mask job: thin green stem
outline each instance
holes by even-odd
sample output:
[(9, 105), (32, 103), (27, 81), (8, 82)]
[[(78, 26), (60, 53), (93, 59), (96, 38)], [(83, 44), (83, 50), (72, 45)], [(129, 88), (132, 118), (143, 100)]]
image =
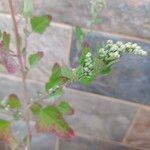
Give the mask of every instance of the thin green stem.
[(26, 79), (26, 75), (24, 66), (26, 66), (26, 64), (24, 64), (21, 51), (20, 46), (20, 38), (18, 28), (17, 22), (15, 16), (15, 12), (13, 6), (12, 0), (8, 0), (9, 4), (10, 11), (13, 23), (14, 28), (14, 32), (16, 41), (16, 51), (18, 60), (20, 67), (22, 77), (23, 87), (23, 92), (24, 96), (23, 107), (25, 108), (24, 113), (26, 121), (27, 131), (28, 132), (27, 135), (27, 150), (31, 150), (31, 142), (30, 137), (31, 139), (30, 123), (30, 112), (27, 106), (28, 106), (29, 99), (28, 96), (28, 91)]

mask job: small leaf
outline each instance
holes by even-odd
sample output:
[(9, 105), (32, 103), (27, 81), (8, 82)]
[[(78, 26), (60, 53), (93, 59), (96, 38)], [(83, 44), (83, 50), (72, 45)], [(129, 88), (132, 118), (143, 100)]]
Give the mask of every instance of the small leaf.
[(85, 37), (85, 33), (84, 32), (80, 27), (76, 27), (75, 32), (75, 33), (77, 40), (79, 40), (81, 43), (82, 41)]
[(33, 30), (35, 32), (42, 34), (46, 29), (49, 25), (52, 18), (51, 16), (45, 15), (46, 16), (33, 17), (31, 20), (32, 31)]
[(11, 109), (19, 109), (21, 107), (21, 103), (17, 95), (13, 94), (10, 94), (8, 98), (8, 105), (9, 105)]
[(107, 65), (105, 68), (101, 69), (100, 74), (103, 75), (109, 75), (110, 74), (112, 70), (111, 67), (107, 67)]
[(80, 79), (80, 83), (86, 85), (90, 85), (92, 83), (93, 79), (93, 77), (85, 76)]
[(8, 144), (10, 144), (11, 149), (14, 150), (16, 149), (17, 145), (16, 141), (12, 135), (11, 128), (11, 123), (5, 120), (0, 119), (0, 141), (2, 141)]
[(24, 0), (24, 6), (23, 13), (25, 17), (31, 17), (32, 16), (33, 6), (33, 1), (31, 0)]
[(45, 85), (45, 89), (48, 93), (49, 89), (54, 88), (57, 86), (59, 86), (65, 83), (68, 79), (64, 77), (62, 77), (61, 70), (61, 68), (59, 64), (57, 63), (55, 63), (52, 69), (52, 73), (49, 80)]
[(11, 137), (11, 126), (10, 122), (9, 122), (5, 120), (0, 119), (0, 141), (3, 140), (1, 141), (9, 142), (9, 138)]
[(32, 67), (36, 66), (38, 62), (42, 59), (43, 55), (43, 52), (40, 51), (36, 53), (30, 55), (28, 59), (30, 66), (31, 67)]
[(39, 103), (34, 103), (31, 108), (31, 110), (33, 114), (34, 115), (38, 115), (39, 114), (42, 107)]
[(35, 126), (38, 132), (51, 133), (52, 133), (62, 138), (66, 138), (69, 139), (74, 137), (75, 136), (74, 131), (70, 128), (68, 124), (64, 119), (62, 116), (62, 115), (59, 111), (55, 106), (48, 106), (42, 109), (41, 110), (38, 116), (37, 117), (37, 121)]
[(10, 40), (10, 34), (5, 32), (3, 32), (3, 45), (5, 50), (9, 50)]
[(62, 101), (58, 106), (59, 111), (63, 114), (61, 115), (70, 115), (74, 114), (74, 109), (70, 106), (68, 102), (64, 101)]

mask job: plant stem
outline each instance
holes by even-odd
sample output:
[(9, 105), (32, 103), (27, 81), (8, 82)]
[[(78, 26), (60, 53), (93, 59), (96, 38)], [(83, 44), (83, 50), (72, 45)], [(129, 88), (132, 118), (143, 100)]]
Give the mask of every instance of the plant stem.
[(28, 91), (26, 79), (26, 74), (24, 69), (26, 69), (23, 67), (27, 65), (23, 63), (22, 52), (21, 54), (20, 45), (20, 38), (18, 30), (18, 27), (15, 16), (15, 12), (14, 12), (12, 0), (8, 0), (9, 4), (10, 11), (13, 23), (14, 28), (14, 32), (16, 41), (16, 51), (18, 60), (20, 67), (22, 79), (23, 87), (23, 92), (24, 96), (23, 107), (25, 108), (24, 113), (26, 119), (27, 133), (28, 131), (27, 136), (27, 150), (31, 150), (31, 142), (30, 137), (31, 139), (30, 123), (30, 111), (27, 106), (28, 106), (29, 99), (28, 98)]

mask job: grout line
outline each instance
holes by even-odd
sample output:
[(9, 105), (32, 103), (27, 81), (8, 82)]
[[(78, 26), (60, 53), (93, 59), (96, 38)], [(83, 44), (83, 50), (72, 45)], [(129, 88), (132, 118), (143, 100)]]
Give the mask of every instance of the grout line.
[(124, 143), (120, 143), (120, 142), (108, 139), (105, 139), (101, 137), (91, 137), (90, 135), (84, 134), (78, 132), (76, 133), (77, 137), (79, 137), (83, 138), (87, 140), (99, 140), (103, 142), (106, 142), (112, 144), (110, 143), (117, 144), (123, 146), (129, 147), (132, 148), (137, 148), (139, 150), (148, 150), (144, 148), (141, 148), (130, 145)]
[(122, 143), (126, 143), (126, 141), (130, 134), (134, 126), (134, 125), (136, 122), (138, 118), (138, 116), (141, 110), (141, 108), (140, 106), (136, 113), (127, 131), (123, 139), (122, 138)]
[(138, 107), (142, 106), (143, 108), (150, 109), (150, 106), (145, 104), (138, 103), (129, 101), (130, 100), (123, 99), (119, 99), (112, 97), (102, 95), (88, 92), (86, 91), (79, 90), (70, 88), (66, 88), (67, 90), (77, 92), (81, 94), (90, 94), (92, 96), (96, 96), (102, 98), (104, 100), (110, 101), (111, 102), (120, 103), (133, 106)]
[(59, 150), (59, 146), (60, 142), (59, 143), (59, 138), (57, 137), (54, 150)]

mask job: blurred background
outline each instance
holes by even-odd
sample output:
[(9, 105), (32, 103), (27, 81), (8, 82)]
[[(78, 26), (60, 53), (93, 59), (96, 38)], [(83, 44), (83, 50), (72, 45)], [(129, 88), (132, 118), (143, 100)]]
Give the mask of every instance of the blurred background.
[[(104, 42), (109, 39), (126, 42), (127, 41), (138, 43), (144, 50), (148, 52), (148, 56), (143, 58), (135, 56), (129, 55), (124, 56), (120, 62), (114, 66), (114, 70), (110, 76), (102, 77), (97, 78), (95, 82), (89, 86), (82, 86), (77, 83), (64, 89), (66, 92), (63, 97), (71, 102), (76, 111), (75, 116), (68, 118), (68, 120), (76, 131), (77, 135), (76, 139), (72, 141), (68, 141), (60, 140), (56, 142), (56, 138), (54, 136), (42, 135), (33, 139), (33, 149), (40, 150), (53, 150), (55, 146), (60, 150), (139, 150), (150, 150), (150, 65), (150, 0), (122, 0), (107, 0), (107, 7), (98, 12), (101, 19), (101, 23), (94, 26), (93, 32), (85, 40), (90, 43), (94, 50), (96, 49), (96, 44)], [(52, 15), (53, 19), (51, 26), (42, 36), (35, 34), (31, 35), (28, 41), (28, 52), (43, 50), (45, 54), (45, 56), (38, 66), (38, 68), (33, 70), (29, 75), (29, 82), (30, 96), (32, 97), (36, 91), (43, 90), (43, 83), (48, 80), (50, 74), (50, 70), (56, 61), (62, 64), (64, 63), (73, 67), (77, 65), (78, 57), (74, 32), (74, 27), (78, 26), (82, 27), (88, 31), (87, 25), (91, 18), (90, 7), (90, 0), (34, 0), (34, 15), (38, 15), (47, 14)], [(4, 70), (0, 75), (0, 99), (12, 92), (19, 92), (21, 98), (21, 86), (20, 77), (7, 75)], [(8, 5), (6, 0), (0, 0), (0, 27), (4, 30), (12, 32), (13, 28), (11, 22)], [(23, 0), (14, 0), (14, 7), (18, 16), (22, 13), (23, 4)], [(41, 140), (42, 144), (38, 145)], [(14, 47), (12, 42), (12, 48)]]

